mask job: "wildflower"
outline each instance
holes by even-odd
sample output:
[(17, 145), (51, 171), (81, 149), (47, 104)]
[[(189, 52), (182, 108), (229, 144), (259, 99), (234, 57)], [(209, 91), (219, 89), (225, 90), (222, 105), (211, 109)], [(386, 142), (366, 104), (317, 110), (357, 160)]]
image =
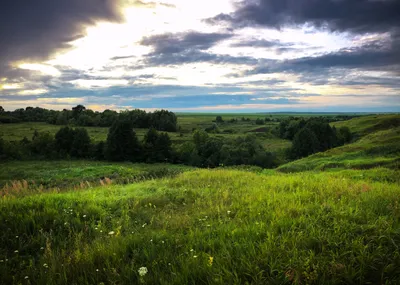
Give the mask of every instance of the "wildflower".
[(48, 268), (48, 264), (46, 262), (45, 264), (44, 262), (43, 267)]
[(98, 230), (97, 226), (96, 228), (95, 226), (95, 230)]
[(18, 253), (20, 251), (16, 250), (15, 249), (14, 253)]
[(19, 237), (17, 234), (16, 238), (18, 239)]
[(29, 276), (25, 276), (24, 280), (25, 279), (29, 279)]
[(44, 247), (39, 248), (42, 250), (44, 250)]
[(197, 258), (199, 256), (195, 255), (194, 254), (193, 258)]
[(100, 233), (104, 232), (102, 231), (104, 230), (100, 230)]
[(142, 225), (142, 229), (143, 228), (148, 224), (146, 223)]
[(3, 263), (4, 261), (5, 260), (0, 260), (0, 263)]
[(228, 210), (227, 213), (228, 215), (232, 212)]
[(210, 267), (211, 265), (212, 267), (213, 261), (213, 257), (211, 256), (210, 255), (208, 263)]
[(116, 234), (115, 233), (114, 231), (111, 231), (107, 234), (112, 235)]
[(162, 241), (163, 245), (165, 242), (166, 241)]
[(194, 250), (195, 249), (191, 249), (190, 252), (193, 252)]
[(99, 272), (99, 269), (96, 269), (96, 272)]
[(83, 218), (86, 218), (86, 215), (83, 215)]
[(145, 267), (140, 267), (138, 271), (138, 272), (141, 277), (145, 276), (148, 272), (148, 269)]

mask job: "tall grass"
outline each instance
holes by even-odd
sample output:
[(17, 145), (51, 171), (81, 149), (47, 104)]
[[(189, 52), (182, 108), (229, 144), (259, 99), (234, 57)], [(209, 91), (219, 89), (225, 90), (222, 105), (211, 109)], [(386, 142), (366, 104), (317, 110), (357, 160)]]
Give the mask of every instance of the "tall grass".
[[(353, 179), (350, 174), (308, 173), (288, 175), (270, 172), (266, 174), (233, 170), (197, 170), (180, 174), (176, 177), (148, 181), (127, 185), (109, 185), (59, 193), (41, 193), (20, 197), (0, 200), (0, 284), (382, 284), (400, 284), (400, 254), (398, 246), (400, 242), (400, 191), (398, 183)], [(140, 267), (147, 267), (148, 273), (140, 277)]]

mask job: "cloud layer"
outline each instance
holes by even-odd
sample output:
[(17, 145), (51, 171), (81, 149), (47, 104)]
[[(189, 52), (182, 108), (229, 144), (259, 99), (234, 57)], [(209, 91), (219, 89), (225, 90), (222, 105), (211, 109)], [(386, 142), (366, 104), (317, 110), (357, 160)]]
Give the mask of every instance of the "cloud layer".
[(29, 105), (63, 108), (83, 103), (100, 109), (112, 106), (117, 109), (132, 108), (168, 108), (181, 111), (211, 110), (234, 111), (277, 110), (321, 110), (334, 111), (349, 110), (400, 111), (400, 0), (253, 0), (239, 1), (222, 0), (218, 2), (207, 0), (202, 4), (180, 0), (154, 1), (116, 0), (43, 0), (33, 1), (23, 0), (11, 1), (2, 1), (0, 9), (0, 98), (6, 110)]

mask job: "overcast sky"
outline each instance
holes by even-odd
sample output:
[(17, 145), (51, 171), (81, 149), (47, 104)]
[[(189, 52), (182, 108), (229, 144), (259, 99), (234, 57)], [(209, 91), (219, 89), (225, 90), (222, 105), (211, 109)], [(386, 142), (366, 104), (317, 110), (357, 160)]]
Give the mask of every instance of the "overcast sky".
[(161, 1), (105, 0), (2, 0), (0, 6), (0, 104), (7, 110), (36, 106), (54, 109), (68, 108), (80, 104), (95, 110), (113, 109), (117, 110), (138, 108), (151, 110), (164, 108), (174, 111), (208, 112), (333, 111), (400, 112), (400, 0), (251, 0), (243, 1), (221, 0), (165, 0)]

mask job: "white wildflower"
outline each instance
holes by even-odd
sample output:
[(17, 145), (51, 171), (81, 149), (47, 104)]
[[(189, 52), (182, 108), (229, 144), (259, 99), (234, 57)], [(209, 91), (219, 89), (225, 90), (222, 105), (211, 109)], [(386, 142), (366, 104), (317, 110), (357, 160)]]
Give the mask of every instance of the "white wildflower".
[(145, 276), (148, 272), (148, 269), (145, 267), (140, 267), (138, 271), (138, 272), (141, 277)]
[(16, 250), (15, 249), (14, 253), (18, 253), (20, 251)]
[(25, 276), (25, 279), (29, 279), (29, 276)]
[(83, 215), (83, 218), (86, 218), (87, 215)]
[(112, 235), (116, 234), (115, 233), (114, 231), (111, 231), (107, 234)]

